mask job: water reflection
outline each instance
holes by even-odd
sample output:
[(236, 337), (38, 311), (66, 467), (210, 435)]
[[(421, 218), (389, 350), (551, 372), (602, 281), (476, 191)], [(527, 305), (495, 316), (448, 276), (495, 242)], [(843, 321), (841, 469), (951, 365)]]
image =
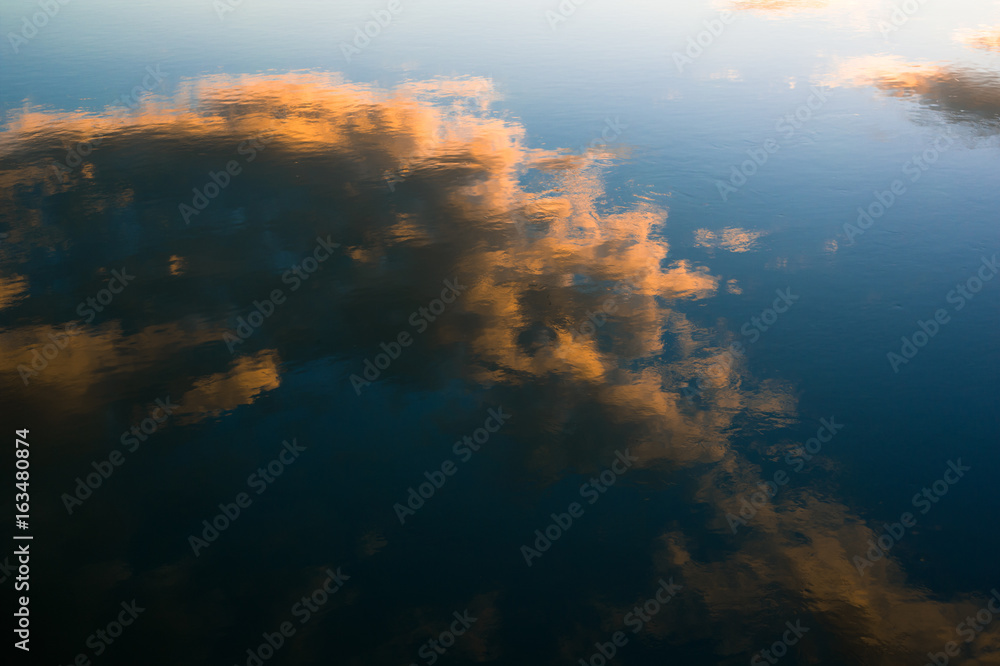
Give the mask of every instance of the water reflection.
[(900, 58), (885, 56), (874, 56), (849, 60), (841, 64), (827, 83), (832, 86), (873, 86), (884, 93), (894, 97), (917, 99), (924, 105), (944, 115), (948, 121), (987, 129), (991, 133), (996, 132), (996, 124), (1000, 116), (1000, 79), (994, 71), (983, 71), (965, 67), (907, 62)]
[[(979, 607), (973, 600), (940, 601), (911, 584), (892, 558), (880, 560), (861, 578), (851, 561), (877, 534), (829, 489), (796, 480), (756, 513), (751, 525), (733, 537), (726, 515), (766, 480), (760, 461), (780, 461), (799, 444), (775, 433), (797, 425), (797, 388), (779, 380), (754, 378), (729, 350), (742, 321), (707, 327), (689, 313), (696, 303), (740, 290), (695, 261), (671, 258), (668, 211), (645, 201), (625, 210), (610, 208), (604, 178), (608, 156), (529, 148), (522, 125), (490, 112), (496, 95), (488, 79), (437, 79), (386, 90), (317, 74), (203, 78), (189, 82), (171, 102), (148, 101), (135, 113), (116, 116), (28, 109), (3, 134), (0, 185), (7, 239), (0, 247), (0, 352), (4, 369), (0, 392), (28, 413), (41, 413), (54, 397), (63, 408), (53, 428), (69, 442), (75, 432), (116, 432), (129, 425), (135, 407), (167, 394), (181, 398), (173, 433), (232, 419), (253, 437), (253, 407), (267, 398), (291, 403), (356, 399), (349, 380), (382, 343), (409, 329), (408, 317), (452, 279), (467, 287), (453, 305), (420, 334), (417, 348), (397, 360), (370, 389), (371, 399), (401, 411), (415, 400), (477, 394), (517, 415), (505, 433), (502, 464), (510, 482), (500, 503), (529, 501), (542, 513), (559, 508), (547, 491), (568, 476), (598, 472), (625, 445), (639, 458), (637, 473), (622, 483), (673, 509), (674, 517), (656, 523), (652, 539), (627, 538), (651, 565), (621, 583), (612, 577), (579, 580), (559, 597), (536, 600), (522, 564), (463, 593), (483, 624), (454, 654), (469, 662), (516, 657), (526, 646), (513, 629), (526, 602), (565, 613), (587, 611), (589, 622), (553, 625), (540, 649), (572, 660), (586, 655), (663, 576), (683, 583), (686, 591), (651, 622), (642, 641), (685, 649), (704, 660), (752, 654), (775, 627), (804, 613), (813, 632), (804, 649), (853, 663), (896, 664), (951, 641), (955, 619)], [(133, 574), (160, 604), (157, 618), (207, 660), (217, 627), (234, 626), (247, 595), (220, 584), (205, 598), (176, 591), (195, 586), (213, 562), (168, 545), (164, 560), (132, 572), (144, 502), (114, 532), (85, 516), (56, 541), (68, 548), (80, 542), (83, 522), (105, 540), (105, 556), (85, 585), (102, 595)], [(406, 658), (452, 610), (451, 599), (387, 597), (379, 581), (358, 575), (336, 606), (396, 630), (350, 648), (351, 658), (368, 663)], [(996, 118), (993, 80), (951, 70), (910, 68), (866, 61), (846, 64), (836, 80), (919, 97), (955, 112)], [(17, 366), (31, 365), (34, 352), (79, 319), (77, 305), (102, 289), (110, 271), (125, 266), (136, 279), (24, 384)], [(695, 233), (698, 245), (741, 253), (756, 252), (763, 232), (737, 227)], [(296, 657), (318, 658), (349, 635), (333, 624), (309, 625)], [(279, 288), (287, 299), (234, 349), (225, 342), (253, 307)], [(339, 243), (337, 251), (293, 290), (281, 276), (306, 258), (319, 237)], [(241, 461), (206, 462), (205, 487), (171, 492), (203, 508), (230, 494), (211, 475)], [(402, 558), (381, 530), (350, 528), (361, 559)], [(386, 508), (399, 488), (377, 476), (386, 462), (357, 457), (357, 470)], [(244, 620), (255, 637), (286, 611), (291, 593), (270, 591), (274, 607)], [(312, 564), (280, 575), (295, 590), (313, 589), (325, 568)], [(498, 521), (496, 529), (512, 552), (535, 525)], [(230, 535), (232, 540), (273, 555), (287, 540)], [(77, 458), (107, 448), (99, 437), (78, 442)], [(215, 655), (232, 659), (243, 651), (241, 634)], [(66, 155), (83, 144), (93, 148), (79, 165)], [(339, 521), (332, 505), (307, 521)], [(1000, 640), (982, 636), (976, 649), (1000, 649)], [(697, 378), (703, 387), (695, 401), (683, 391)], [(300, 383), (309, 372), (321, 372), (318, 388)], [(391, 455), (407, 456), (409, 444), (401, 441)], [(433, 407), (450, 427), (449, 408)], [(179, 532), (161, 543), (184, 542)]]
[(731, 5), (734, 10), (772, 20), (787, 20), (793, 18), (811, 18), (818, 17), (829, 21), (834, 25), (847, 28), (860, 33), (878, 32), (877, 20), (884, 16), (879, 3), (867, 2), (863, 0), (737, 0)]
[(956, 36), (959, 42), (973, 48), (991, 51), (1000, 51), (1000, 28), (993, 27), (976, 30), (963, 30), (958, 32)]

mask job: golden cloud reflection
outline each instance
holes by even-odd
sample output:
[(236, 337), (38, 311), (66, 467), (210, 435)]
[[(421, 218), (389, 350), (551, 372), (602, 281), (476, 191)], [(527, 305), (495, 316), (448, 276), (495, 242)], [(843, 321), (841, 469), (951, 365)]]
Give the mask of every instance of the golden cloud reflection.
[(948, 120), (954, 122), (994, 125), (1000, 118), (1000, 79), (995, 72), (944, 66), (932, 63), (907, 62), (896, 56), (872, 56), (849, 59), (841, 63), (823, 84), (832, 87), (850, 87), (872, 86), (892, 97), (914, 98), (930, 108), (943, 113)]
[(180, 401), (180, 408), (176, 410), (181, 424), (195, 422), (207, 417), (214, 417), (243, 405), (251, 405), (259, 394), (279, 388), (280, 383), (278, 369), (280, 361), (273, 352), (268, 351), (236, 359), (232, 368), (227, 371), (198, 379), (193, 388), (184, 394)]
[(0, 309), (3, 309), (15, 303), (25, 297), (28, 287), (27, 279), (23, 276), (14, 274), (9, 277), (0, 277)]
[[(666, 479), (689, 474), (697, 479), (695, 502), (710, 506), (713, 532), (727, 531), (723, 516), (737, 497), (762, 483), (761, 471), (733, 441), (743, 422), (759, 433), (794, 425), (798, 408), (794, 388), (776, 380), (757, 380), (727, 352), (731, 331), (708, 328), (687, 314), (691, 303), (711, 298), (724, 287), (707, 266), (669, 257), (667, 211), (646, 200), (625, 211), (606, 212), (602, 163), (594, 156), (528, 148), (523, 126), (484, 112), (496, 96), (488, 79), (462, 79), (412, 83), (388, 91), (320, 74), (209, 77), (188, 83), (172, 102), (147, 102), (134, 114), (116, 116), (30, 109), (15, 118), (1, 138), (0, 199), (16, 211), (16, 243), (64, 247), (78, 265), (93, 269), (91, 255), (72, 252), (89, 226), (40, 225), (40, 206), (12, 205), (21, 192), (35, 188), (71, 201), (94, 228), (132, 214), (134, 237), (151, 236), (141, 263), (161, 269), (127, 294), (142, 304), (138, 321), (114, 315), (82, 331), (38, 377), (33, 389), (60, 392), (76, 412), (95, 412), (121, 394), (106, 387), (114, 382), (181, 386), (181, 426), (221, 415), (283, 389), (282, 372), (325, 355), (351, 359), (398, 333), (408, 314), (453, 275), (469, 286), (455, 312), (425, 334), (423, 356), (394, 371), (399, 389), (438, 391), (437, 369), (445, 365), (470, 386), (489, 385), (516, 413), (534, 416), (512, 429), (524, 446), (510, 453), (524, 472), (555, 481), (569, 469), (589, 471), (626, 443), (640, 459), (639, 466)], [(662, 573), (683, 579), (705, 608), (679, 624), (696, 636), (723, 636), (722, 652), (745, 649), (726, 622), (777, 591), (795, 605), (808, 608), (863, 663), (893, 664), (917, 651), (935, 648), (966, 604), (931, 601), (927, 592), (909, 586), (895, 564), (882, 562), (862, 580), (849, 560), (873, 533), (847, 506), (804, 489), (762, 510), (752, 534), (709, 560), (696, 558), (698, 536), (681, 530), (665, 533), (654, 560)], [(325, 267), (318, 290), (293, 293), (272, 320), (231, 355), (221, 341), (233, 324), (223, 313), (239, 312), (280, 284), (262, 265), (286, 266), (305, 240), (328, 234), (343, 244), (343, 262)], [(46, 310), (12, 276), (32, 274), (30, 252), (4, 254), (3, 302), (23, 323), (0, 334), (5, 391), (18, 387), (17, 370), (59, 325), (70, 313)], [(191, 187), (175, 173), (205, 174), (233, 158), (243, 140), (269, 136), (268, 146), (234, 183), (246, 197), (239, 204), (219, 200), (186, 226), (177, 211)], [(848, 66), (836, 80), (928, 95), (949, 83), (940, 70), (887, 70), (866, 62)], [(734, 226), (719, 233), (698, 230), (698, 245), (735, 252), (751, 252), (762, 233)], [(100, 138), (88, 166), (55, 176), (48, 163), (65, 157), (68, 147)], [(152, 295), (171, 286), (185, 294), (184, 308), (201, 308), (196, 326), (183, 308), (171, 310)], [(693, 404), (681, 391), (693, 378), (703, 378), (704, 394)], [(192, 371), (173, 359), (193, 352), (212, 357)], [(280, 195), (293, 191), (324, 210), (320, 214)], [(595, 331), (583, 325), (600, 308), (608, 314)], [(391, 201), (385, 175), (399, 176)], [(492, 650), (485, 642), (469, 649), (483, 656)], [(166, 200), (159, 209), (139, 204)], [(368, 550), (383, 550), (377, 538)]]
[(756, 11), (776, 13), (789, 13), (812, 10), (826, 10), (830, 5), (832, 0), (740, 0), (734, 3), (734, 8), (743, 11)]
[(962, 31), (956, 34), (956, 41), (970, 47), (983, 50), (1000, 52), (1000, 27), (983, 28), (985, 29)]
[(736, 0), (730, 5), (733, 10), (774, 20), (785, 20), (790, 18), (817, 17), (858, 33), (878, 32), (879, 19), (884, 20), (885, 12), (880, 3), (863, 0)]
[(732, 252), (739, 253), (748, 252), (756, 249), (757, 241), (766, 233), (759, 230), (752, 230), (730, 227), (717, 232), (707, 229), (699, 229), (694, 232), (696, 246), (708, 248), (720, 248)]

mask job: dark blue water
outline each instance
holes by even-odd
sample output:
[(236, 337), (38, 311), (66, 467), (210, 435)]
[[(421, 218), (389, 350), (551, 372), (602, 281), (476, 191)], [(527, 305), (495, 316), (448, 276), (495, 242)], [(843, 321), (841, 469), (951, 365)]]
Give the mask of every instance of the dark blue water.
[[(0, 8), (0, 347), (8, 534), (0, 571), (15, 663), (80, 664), (871, 664), (1000, 664), (1000, 537), (995, 528), (998, 418), (1000, 17), (995, 4), (829, 0), (716, 3), (324, 2), (17, 3)], [(27, 605), (29, 633), (17, 636), (18, 612)], [(27, 542), (30, 573), (16, 571)]]

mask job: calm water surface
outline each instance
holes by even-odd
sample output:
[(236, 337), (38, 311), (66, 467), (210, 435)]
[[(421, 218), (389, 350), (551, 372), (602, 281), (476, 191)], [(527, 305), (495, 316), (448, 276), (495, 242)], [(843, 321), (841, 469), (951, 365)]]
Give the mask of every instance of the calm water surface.
[[(997, 484), (1000, 148), (1000, 6), (984, 1), (751, 0), (731, 2), (350, 2), (53, 2), (46, 17), (37, 3), (15, 0), (0, 7), (0, 352), (6, 473), (14, 477), (14, 429), (30, 429), (30, 530), (15, 529), (13, 502), (3, 505), (10, 534), (31, 534), (31, 654), (12, 649), (19, 663), (76, 664), (869, 664), (1000, 664)], [(8, 623), (15, 608), (14, 540), (1, 552)]]

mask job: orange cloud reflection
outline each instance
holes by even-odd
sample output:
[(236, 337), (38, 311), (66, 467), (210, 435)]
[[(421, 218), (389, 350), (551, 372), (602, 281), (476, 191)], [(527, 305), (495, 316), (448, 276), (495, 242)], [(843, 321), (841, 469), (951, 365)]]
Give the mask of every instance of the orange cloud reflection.
[[(725, 351), (730, 333), (699, 325), (683, 306), (717, 295), (721, 281), (705, 265), (669, 258), (667, 210), (648, 202), (608, 213), (602, 163), (593, 156), (528, 148), (524, 126), (484, 113), (495, 93), (488, 79), (464, 79), (411, 83), (389, 91), (317, 73), (234, 77), (214, 76), (186, 83), (173, 101), (146, 101), (135, 113), (120, 115), (25, 110), (0, 135), (0, 200), (15, 211), (17, 243), (73, 248), (73, 225), (41, 225), (40, 206), (13, 206), (21, 185), (36, 185), (47, 194), (61, 194), (98, 222), (119, 210), (139, 214), (139, 202), (165, 200), (170, 204), (142, 219), (142, 233), (165, 226), (171, 234), (148, 245), (145, 264), (160, 266), (154, 285), (184, 284), (185, 294), (208, 293), (262, 271), (246, 248), (218, 252), (208, 232), (185, 245), (173, 240), (188, 232), (175, 210), (188, 185), (164, 193), (145, 184), (169, 182), (177, 160), (210, 156), (185, 167), (199, 174), (218, 167), (247, 137), (268, 136), (267, 154), (241, 177), (290, 228), (313, 212), (279, 203), (275, 190), (300, 188), (344, 218), (320, 223), (315, 233), (336, 234), (343, 244), (343, 266), (323, 268), (337, 278), (335, 286), (281, 306), (284, 325), (270, 324), (265, 348), (238, 350), (234, 360), (219, 341), (229, 329), (225, 315), (188, 327), (184, 313), (166, 324), (149, 285), (130, 287), (129, 298), (150, 299), (139, 323), (110, 320), (83, 330), (31, 389), (56, 392), (77, 412), (96, 412), (110, 400), (109, 378), (129, 386), (162, 383), (183, 387), (179, 426), (214, 417), (282, 389), (282, 362), (315, 360), (314, 354), (342, 355), (394, 336), (402, 322), (382, 313), (382, 302), (413, 308), (447, 276), (469, 284), (455, 310), (423, 337), (425, 355), (395, 372), (400, 384), (435, 390), (434, 370), (448, 359), (463, 382), (493, 386), (516, 403), (513, 412), (540, 415), (521, 433), (531, 448), (509, 454), (527, 471), (553, 480), (571, 469), (588, 470), (617, 448), (630, 446), (644, 468), (670, 478), (682, 468), (698, 482), (695, 501), (709, 505), (715, 530), (726, 529), (723, 516), (735, 497), (761, 484), (761, 472), (731, 440), (739, 419), (749, 419), (759, 431), (793, 424), (798, 406), (793, 388), (778, 381), (757, 381)], [(753, 535), (710, 561), (698, 561), (691, 534), (668, 532), (654, 564), (667, 576), (678, 571), (704, 603), (700, 635), (725, 635), (725, 620), (776, 590), (810, 609), (866, 663), (895, 663), (913, 647), (937, 647), (951, 620), (969, 604), (931, 601), (926, 592), (908, 585), (891, 561), (861, 580), (846, 556), (859, 550), (872, 533), (846, 506), (805, 490), (761, 511)], [(931, 96), (960, 89), (941, 68), (908, 66), (881, 60), (848, 63), (834, 78), (842, 85), (875, 85), (891, 93)], [(58, 327), (24, 315), (20, 325), (0, 334), (4, 389), (19, 388), (16, 369)], [(257, 208), (236, 212), (219, 203), (197, 220), (196, 232), (222, 219), (226, 233), (253, 248), (273, 242), (281, 226), (253, 227)], [(9, 259), (0, 295), (8, 313), (33, 302), (15, 276), (28, 274), (29, 254)], [(720, 234), (698, 231), (698, 244), (738, 252), (751, 251), (761, 233), (733, 226)], [(88, 166), (54, 177), (48, 161), (63, 158), (68, 146), (101, 138)], [(193, 350), (217, 355), (189, 376), (173, 359)], [(705, 393), (695, 406), (679, 390), (695, 377), (704, 377)], [(386, 203), (385, 175), (401, 177), (400, 191), (418, 194)], [(210, 303), (213, 312), (243, 312), (252, 298)], [(588, 333), (581, 324), (599, 307), (609, 312), (601, 328)], [(827, 3), (742, 3), (773, 11), (785, 7), (823, 8)], [(570, 437), (567, 425), (589, 418), (586, 431)], [(473, 644), (470, 653), (489, 655), (490, 645)], [(62, 321), (71, 314), (47, 311), (48, 321)], [(273, 288), (273, 276), (265, 271), (262, 290)], [(143, 162), (135, 146), (159, 157)], [(302, 321), (316, 334), (303, 343)], [(525, 185), (527, 173), (538, 177), (532, 190)], [(734, 637), (720, 651), (740, 648)]]

